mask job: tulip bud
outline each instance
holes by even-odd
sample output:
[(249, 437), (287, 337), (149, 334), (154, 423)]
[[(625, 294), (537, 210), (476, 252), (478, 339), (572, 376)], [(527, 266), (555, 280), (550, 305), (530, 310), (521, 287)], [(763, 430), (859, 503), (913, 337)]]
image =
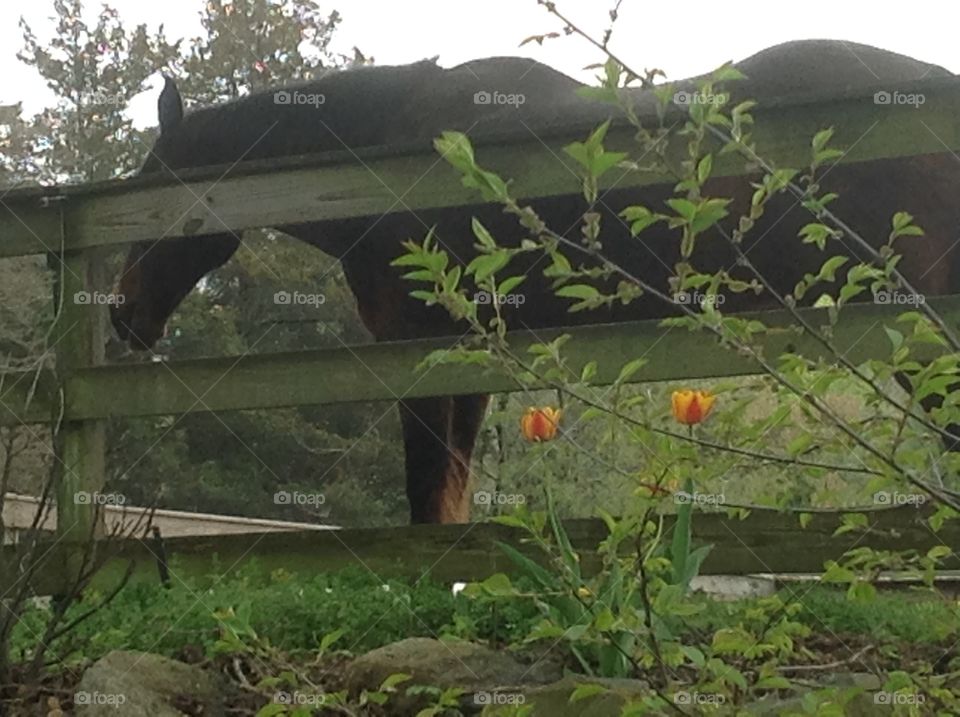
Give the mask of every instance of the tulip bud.
[(535, 442), (548, 441), (553, 439), (556, 435), (562, 411), (551, 407), (538, 408), (530, 407), (521, 419), (520, 424), (522, 436), (528, 441)]
[(673, 391), (672, 398), (672, 409), (674, 418), (680, 423), (691, 426), (702, 422), (710, 412), (715, 401), (715, 396), (703, 391), (688, 390)]

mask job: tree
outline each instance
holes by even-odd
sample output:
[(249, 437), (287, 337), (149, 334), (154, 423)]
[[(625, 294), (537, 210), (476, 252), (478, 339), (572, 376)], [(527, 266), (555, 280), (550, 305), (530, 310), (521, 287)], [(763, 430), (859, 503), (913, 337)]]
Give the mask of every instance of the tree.
[(48, 46), (41, 46), (29, 24), (21, 18), (24, 47), (17, 57), (24, 63), (35, 68), (56, 96), (56, 103), (33, 119), (32, 135), (27, 150), (36, 162), (34, 180), (44, 182), (86, 182), (116, 177), (130, 172), (138, 166), (147, 134), (134, 129), (124, 113), (131, 99), (143, 91), (145, 81), (160, 68), (167, 66), (177, 55), (179, 43), (168, 43), (161, 30), (152, 36), (142, 24), (129, 31), (125, 29), (116, 11), (105, 5), (93, 27), (82, 18), (83, 0), (54, 0), (54, 8), (57, 14), (56, 32)]

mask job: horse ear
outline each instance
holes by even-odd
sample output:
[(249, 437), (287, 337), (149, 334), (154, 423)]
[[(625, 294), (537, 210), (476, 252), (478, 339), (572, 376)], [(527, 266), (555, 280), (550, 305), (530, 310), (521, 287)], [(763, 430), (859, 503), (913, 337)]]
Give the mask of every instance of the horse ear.
[(172, 77), (164, 76), (165, 84), (158, 101), (158, 115), (161, 134), (165, 134), (172, 130), (179, 124), (183, 117), (183, 107), (182, 98)]

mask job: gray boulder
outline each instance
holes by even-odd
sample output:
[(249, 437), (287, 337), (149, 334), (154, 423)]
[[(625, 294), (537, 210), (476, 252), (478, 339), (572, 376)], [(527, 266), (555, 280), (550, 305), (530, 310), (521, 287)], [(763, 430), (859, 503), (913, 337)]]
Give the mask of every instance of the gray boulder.
[(512, 653), (465, 641), (445, 641), (419, 637), (406, 639), (374, 650), (357, 658), (346, 669), (346, 682), (351, 694), (357, 695), (363, 690), (376, 691), (388, 676), (398, 673), (410, 674), (413, 678), (398, 687), (398, 692), (389, 699), (390, 713), (399, 715), (414, 714), (424, 705), (425, 698), (405, 695), (406, 686), (423, 685), (441, 688), (459, 687), (464, 690), (463, 701), (465, 710), (479, 712), (501, 696), (520, 694), (522, 686), (541, 685), (559, 680), (562, 673), (560, 665), (550, 659), (523, 658)]
[(180, 717), (202, 714), (206, 717), (223, 717), (225, 713), (224, 687), (218, 679), (196, 666), (148, 653), (129, 651), (113, 651), (102, 658), (85, 671), (74, 694), (75, 714), (79, 717)]

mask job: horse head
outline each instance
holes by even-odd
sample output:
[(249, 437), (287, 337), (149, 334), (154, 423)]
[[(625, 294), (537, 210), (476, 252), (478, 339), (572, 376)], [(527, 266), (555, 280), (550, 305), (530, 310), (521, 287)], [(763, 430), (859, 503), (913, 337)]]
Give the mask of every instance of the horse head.
[[(111, 307), (111, 321), (119, 337), (136, 350), (149, 350), (164, 334), (167, 321), (176, 308), (205, 274), (225, 263), (239, 247), (239, 238), (231, 233), (160, 240), (141, 241), (131, 245), (121, 275), (117, 281), (116, 293), (124, 299)], [(158, 103), (160, 135), (142, 169), (141, 174), (162, 171), (172, 173), (177, 167), (196, 166), (179, 158), (177, 148), (187, 145), (183, 122), (183, 106), (180, 94), (173, 80), (167, 77)]]

